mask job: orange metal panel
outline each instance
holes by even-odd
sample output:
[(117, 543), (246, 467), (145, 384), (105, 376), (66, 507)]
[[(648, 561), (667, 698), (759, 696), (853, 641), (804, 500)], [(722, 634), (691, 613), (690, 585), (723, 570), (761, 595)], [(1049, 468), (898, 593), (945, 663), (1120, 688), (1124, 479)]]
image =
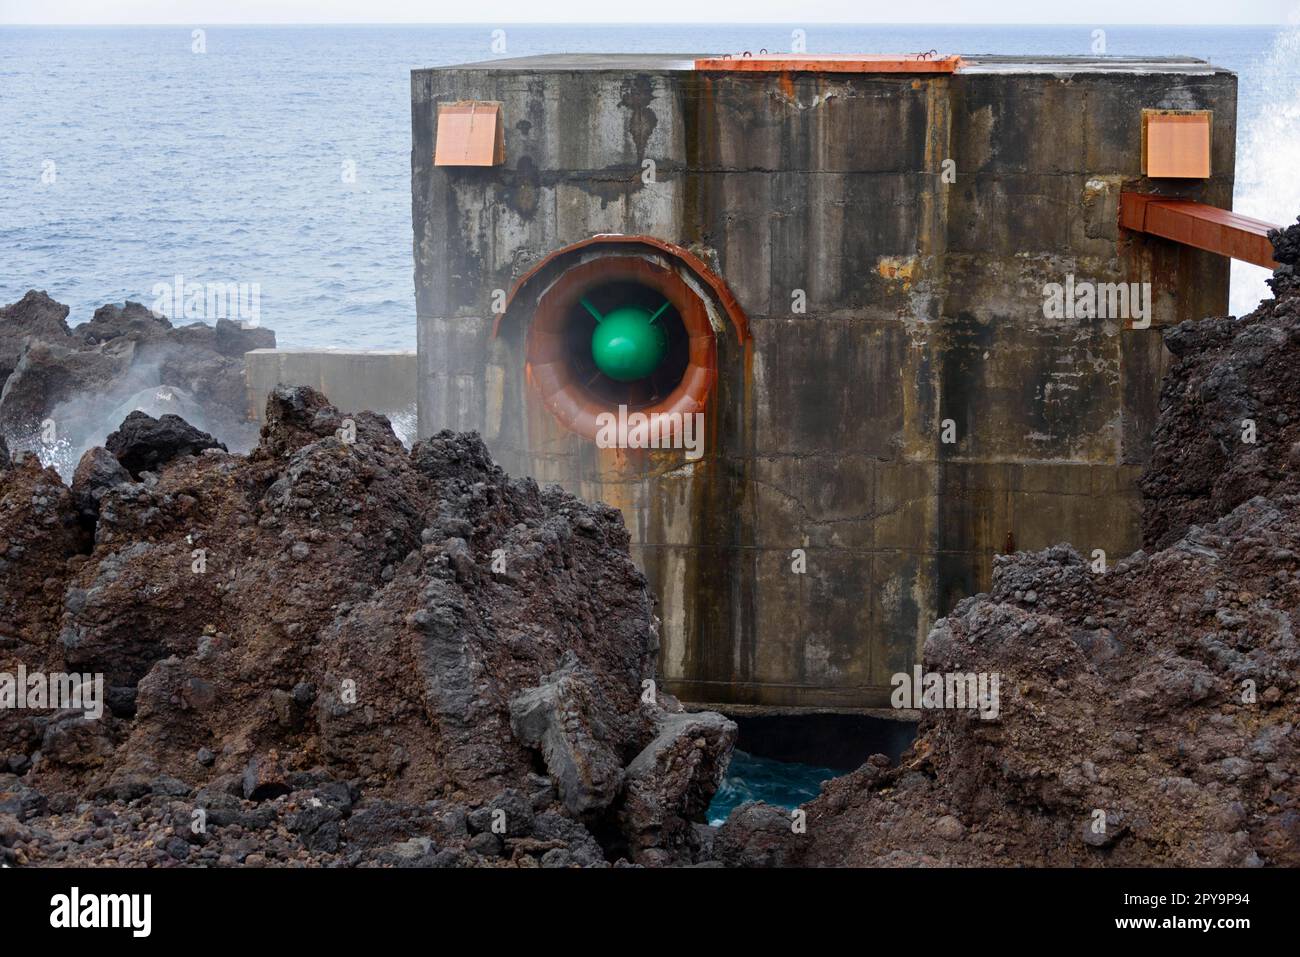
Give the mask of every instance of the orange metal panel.
[(1190, 200), (1168, 198), (1126, 192), (1121, 194), (1120, 225), (1124, 228), (1160, 237), (1271, 269), (1277, 267), (1268, 233), (1279, 228), (1273, 224)]
[(1143, 171), (1150, 178), (1208, 178), (1211, 173), (1210, 153), (1212, 112), (1208, 111), (1143, 110)]
[(439, 104), (434, 166), (495, 166), (504, 163), (504, 125), (500, 103), (474, 101), (464, 101), (456, 103)]
[(918, 54), (894, 54), (882, 55), (860, 54), (766, 54), (703, 58), (695, 60), (695, 69), (710, 71), (787, 72), (868, 73), (954, 73), (962, 63), (960, 56), (931, 53)]

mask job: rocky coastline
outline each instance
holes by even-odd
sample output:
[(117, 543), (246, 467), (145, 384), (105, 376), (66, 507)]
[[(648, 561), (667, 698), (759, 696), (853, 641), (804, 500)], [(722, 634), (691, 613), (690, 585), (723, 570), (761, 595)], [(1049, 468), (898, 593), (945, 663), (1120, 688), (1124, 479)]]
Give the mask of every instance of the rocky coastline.
[[(994, 719), (967, 708), (923, 709), (917, 739), (897, 762), (878, 754), (797, 810), (745, 803), (717, 830), (702, 823), (736, 740), (736, 725), (721, 714), (689, 711), (655, 684), (659, 621), (618, 510), (502, 473), (476, 435), (443, 432), (405, 449), (383, 415), (341, 411), (308, 387), (278, 388), (245, 455), (222, 429), (241, 407), (228, 382), (242, 349), (268, 342), (264, 331), (174, 328), (130, 303), (71, 331), (63, 308), (37, 292), (0, 311), (0, 431), (0, 627), (0, 673), (103, 675), (102, 716), (71, 708), (0, 708), (0, 856), (7, 865), (216, 866), (1300, 866), (1300, 396), (1292, 385), (1300, 360), (1300, 223), (1275, 235), (1274, 295), (1249, 316), (1182, 323), (1164, 336), (1173, 357), (1144, 478), (1143, 550), (1102, 567), (1067, 544), (997, 557), (991, 591), (963, 600), (932, 628), (922, 654), (926, 672), (998, 675), (1001, 700)], [(156, 368), (160, 382), (182, 382), (218, 424), (134, 411), (83, 452), (69, 481), (11, 434), (99, 389), (128, 391)], [(200, 358), (177, 358), (175, 345), (199, 342)]]

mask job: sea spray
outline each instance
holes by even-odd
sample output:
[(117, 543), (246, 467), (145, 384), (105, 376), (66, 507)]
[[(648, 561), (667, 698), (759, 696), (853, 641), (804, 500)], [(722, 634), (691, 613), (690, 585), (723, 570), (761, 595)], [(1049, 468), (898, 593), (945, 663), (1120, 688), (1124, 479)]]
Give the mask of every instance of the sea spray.
[[(1294, 25), (1277, 35), (1270, 50), (1261, 57), (1254, 82), (1271, 90), (1271, 95), (1244, 116), (1239, 129), (1234, 201), (1234, 211), (1280, 225), (1289, 225), (1300, 206), (1300, 180), (1294, 173), (1300, 149), (1300, 28)], [(1271, 297), (1265, 283), (1270, 270), (1237, 260), (1232, 261), (1230, 308), (1233, 314), (1241, 316), (1253, 311), (1260, 300)]]

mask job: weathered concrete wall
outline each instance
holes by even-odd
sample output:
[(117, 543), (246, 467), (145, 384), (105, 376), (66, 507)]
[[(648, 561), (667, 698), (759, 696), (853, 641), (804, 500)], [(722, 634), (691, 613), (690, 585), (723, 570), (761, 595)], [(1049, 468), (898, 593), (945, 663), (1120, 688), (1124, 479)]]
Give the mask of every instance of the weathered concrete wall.
[[(911, 668), (930, 625), (960, 598), (987, 587), (994, 553), (1070, 541), (1084, 553), (1103, 548), (1112, 562), (1138, 546), (1138, 475), (1166, 361), (1159, 327), (1227, 309), (1228, 265), (1216, 257), (1146, 237), (1121, 236), (1117, 224), (1120, 187), (1174, 193), (1227, 208), (1232, 196), (1236, 78), (1198, 61), (976, 60), (956, 75), (700, 74), (682, 57), (541, 58), (412, 73), (414, 247), (419, 325), (420, 430), (478, 428), (506, 467), (621, 506), (664, 618), (662, 669), (673, 690), (694, 701), (852, 708), (886, 705), (891, 674)], [(647, 234), (688, 248), (724, 278), (749, 317), (751, 343), (718, 335), (719, 382), (709, 402), (706, 456), (689, 464), (681, 452), (619, 453), (567, 432), (551, 418), (523, 377), (527, 314), (509, 310), (493, 336), (493, 297), (550, 253), (598, 233)], [(1214, 177), (1206, 181), (1148, 183), (1141, 175), (1141, 108), (1212, 109)], [(498, 100), (506, 118), (506, 167), (481, 169), (432, 167), (437, 102), (463, 99)], [(1121, 320), (1044, 318), (1043, 285), (1080, 280), (1151, 282), (1155, 304), (1152, 329), (1130, 329)], [(807, 573), (791, 571), (795, 548), (806, 549)], [(940, 441), (945, 419), (955, 422), (956, 443)], [(806, 313), (791, 312), (796, 289), (806, 293)], [(642, 178), (646, 159), (655, 161), (653, 183)]]
[(264, 415), (267, 395), (279, 384), (307, 385), (322, 392), (340, 409), (377, 411), (391, 416), (408, 414), (415, 406), (417, 389), (417, 354), (409, 351), (358, 351), (258, 349), (245, 354), (246, 380), (251, 414), (261, 421)]

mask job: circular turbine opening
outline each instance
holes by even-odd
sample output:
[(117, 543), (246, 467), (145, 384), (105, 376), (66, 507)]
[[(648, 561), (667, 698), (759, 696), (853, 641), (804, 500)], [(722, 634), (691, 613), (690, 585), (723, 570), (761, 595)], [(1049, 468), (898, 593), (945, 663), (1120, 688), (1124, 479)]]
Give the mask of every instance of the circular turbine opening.
[(599, 438), (605, 416), (625, 411), (668, 415), (665, 434), (674, 433), (683, 415), (702, 412), (716, 376), (716, 345), (707, 307), (697, 292), (669, 264), (656, 257), (621, 254), (590, 257), (561, 272), (539, 295), (527, 334), (525, 376), (557, 421), (564, 427), (589, 438)]
[(689, 337), (677, 307), (661, 292), (644, 284), (631, 281), (606, 282), (590, 289), (569, 308), (565, 324), (565, 350), (572, 364), (575, 382), (601, 404), (623, 404), (634, 410), (659, 404), (677, 388), (689, 363)]

